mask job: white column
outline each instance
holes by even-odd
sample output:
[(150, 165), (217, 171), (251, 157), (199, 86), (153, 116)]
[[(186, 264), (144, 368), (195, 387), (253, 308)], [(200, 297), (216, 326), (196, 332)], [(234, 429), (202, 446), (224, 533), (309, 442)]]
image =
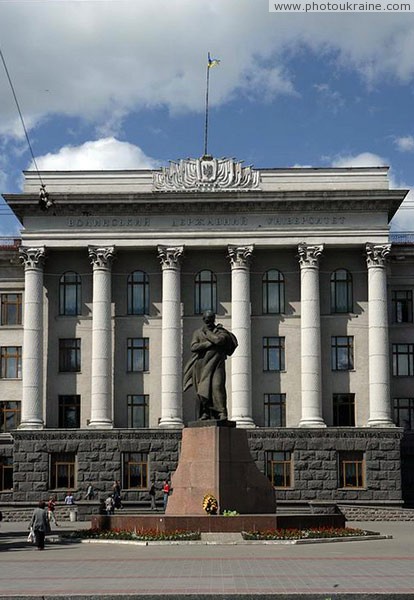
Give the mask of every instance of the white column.
[(299, 427), (326, 427), (322, 415), (321, 361), (320, 299), (319, 282), (319, 259), (323, 251), (324, 245), (309, 246), (304, 243), (298, 245), (299, 260), (301, 272), (301, 373), (302, 395), (302, 416)]
[(232, 382), (231, 397), (231, 419), (236, 421), (238, 427), (248, 428), (255, 426), (252, 416), (251, 363), (251, 316), (250, 293), (250, 262), (254, 245), (240, 247), (228, 246), (228, 255), (231, 263), (232, 291), (232, 332), (238, 340), (238, 347), (231, 359)]
[(391, 249), (391, 244), (377, 245), (366, 243), (366, 250), (368, 273), (368, 341), (369, 365), (369, 413), (368, 426), (375, 427), (393, 427), (391, 412), (389, 366), (389, 349), (388, 326), (386, 265), (386, 261)]
[(91, 415), (88, 427), (100, 429), (101, 428), (113, 428), (112, 389), (112, 373), (113, 369), (112, 358), (111, 296), (111, 267), (115, 254), (115, 247), (88, 247), (89, 254), (93, 267), (93, 300), (92, 333), (91, 390)]
[(24, 248), (20, 248), (20, 258), (24, 264), (25, 270), (25, 286), (24, 319), (22, 370), (22, 393), (21, 422), (19, 429), (42, 429), (44, 425), (43, 414), (43, 271), (45, 256), (45, 248)]
[(182, 411), (182, 333), (181, 329), (180, 276), (180, 263), (184, 250), (184, 246), (174, 247), (158, 246), (158, 254), (162, 267), (162, 341), (161, 364), (161, 418), (158, 426), (168, 428), (183, 428)]

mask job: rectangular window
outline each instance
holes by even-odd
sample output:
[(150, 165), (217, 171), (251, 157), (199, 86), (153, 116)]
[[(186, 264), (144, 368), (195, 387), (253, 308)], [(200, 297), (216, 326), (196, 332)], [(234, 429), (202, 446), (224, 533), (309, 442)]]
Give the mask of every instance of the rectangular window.
[(50, 489), (58, 489), (71, 490), (75, 489), (76, 479), (76, 454), (72, 453), (55, 453), (51, 455), (51, 474)]
[(128, 428), (144, 428), (149, 426), (149, 395), (128, 395)]
[(292, 453), (289, 451), (272, 451), (267, 452), (266, 461), (266, 474), (272, 484), (276, 488), (288, 488), (292, 487)]
[(413, 323), (413, 313), (412, 290), (392, 290), (392, 304), (393, 322), (398, 323)]
[(265, 409), (264, 424), (265, 427), (286, 427), (286, 394), (264, 394), (264, 411)]
[(127, 343), (127, 372), (143, 372), (149, 370), (149, 338), (128, 338)]
[(350, 426), (355, 426), (355, 398), (354, 394), (333, 394), (333, 427)]
[(263, 337), (263, 367), (264, 371), (285, 371), (285, 337)]
[(13, 489), (13, 459), (10, 457), (1, 456), (0, 459), (0, 491), (5, 491)]
[(59, 411), (59, 428), (80, 428), (80, 395), (59, 395), (58, 401)]
[(1, 366), (0, 372), (1, 374), (1, 378), (8, 379), (21, 379), (22, 347), (12, 346), (4, 347), (4, 345), (1, 349), (1, 356), (0, 354)]
[(353, 336), (333, 336), (331, 339), (331, 367), (333, 371), (343, 371), (352, 370), (354, 367), (354, 340)]
[(80, 372), (81, 368), (81, 339), (77, 338), (67, 338), (65, 339), (59, 339), (59, 372)]
[(123, 458), (123, 489), (146, 489), (148, 486), (148, 453), (130, 452), (132, 453), (124, 453)]
[(15, 429), (19, 426), (21, 418), (21, 403), (16, 401), (0, 401), (0, 433), (6, 433), (11, 431)]
[(414, 344), (392, 344), (393, 366), (393, 376), (414, 376)]
[(414, 430), (414, 398), (393, 398), (394, 422), (398, 427), (402, 427), (406, 430)]
[(6, 293), (1, 295), (1, 325), (22, 325), (22, 293)]
[(339, 487), (344, 488), (363, 488), (365, 477), (364, 473), (365, 469), (365, 464), (364, 453), (361, 451), (345, 451), (339, 453)]

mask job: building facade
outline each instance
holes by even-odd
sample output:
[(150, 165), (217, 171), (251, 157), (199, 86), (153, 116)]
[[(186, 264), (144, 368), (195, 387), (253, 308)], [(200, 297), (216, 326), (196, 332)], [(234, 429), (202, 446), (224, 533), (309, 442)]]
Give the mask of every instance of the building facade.
[(190, 341), (205, 309), (215, 310), (218, 321), (235, 334), (240, 345), (227, 363), (228, 416), (248, 432), (251, 451), (258, 465), (273, 481), (280, 502), (317, 500), (398, 504), (414, 495), (412, 476), (414, 450), (409, 431), (414, 427), (414, 334), (412, 301), (414, 253), (409, 245), (389, 243), (389, 222), (407, 192), (390, 189), (386, 168), (313, 169), (253, 169), (233, 160), (207, 157), (180, 161), (160, 170), (97, 172), (41, 172), (51, 203), (48, 209), (38, 206), (39, 175), (26, 171), (23, 193), (3, 195), (23, 225), (20, 247), (0, 249), (1, 345), (0, 401), (2, 422), (0, 500), (33, 501), (43, 494), (62, 494), (73, 488), (80, 498), (90, 482), (102, 495), (115, 479), (121, 481), (126, 501), (146, 500), (151, 480), (159, 482), (176, 469), (182, 428), (199, 415), (193, 391), (182, 392), (182, 368), (190, 357)]

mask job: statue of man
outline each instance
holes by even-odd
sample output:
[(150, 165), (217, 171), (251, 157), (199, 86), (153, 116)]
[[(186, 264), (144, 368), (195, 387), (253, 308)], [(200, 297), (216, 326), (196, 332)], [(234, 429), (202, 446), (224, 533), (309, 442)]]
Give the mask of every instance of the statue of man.
[(225, 383), (225, 361), (228, 356), (232, 355), (238, 344), (236, 337), (221, 325), (214, 322), (216, 317), (213, 311), (209, 310), (203, 313), (204, 326), (194, 332), (191, 344), (192, 358), (185, 367), (184, 376), (184, 392), (193, 385), (200, 403), (200, 420), (214, 419), (219, 420), (224, 420), (228, 419), (227, 408), (227, 401)]

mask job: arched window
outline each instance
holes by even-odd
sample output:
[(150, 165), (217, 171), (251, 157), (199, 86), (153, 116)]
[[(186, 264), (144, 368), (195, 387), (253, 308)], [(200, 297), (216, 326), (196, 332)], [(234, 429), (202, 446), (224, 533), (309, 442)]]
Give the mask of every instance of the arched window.
[(211, 270), (203, 270), (196, 274), (195, 279), (195, 314), (202, 314), (204, 311), (209, 310), (216, 312), (217, 308), (217, 281), (216, 276)]
[(128, 276), (127, 283), (127, 313), (132, 315), (147, 314), (149, 313), (149, 278), (146, 272), (138, 270), (133, 272)]
[(59, 315), (76, 315), (81, 314), (81, 277), (77, 272), (68, 271), (61, 276), (59, 282)]
[(267, 271), (264, 275), (262, 281), (263, 311), (264, 314), (280, 314), (285, 312), (285, 285), (283, 273), (275, 269)]
[(338, 269), (331, 274), (330, 286), (331, 288), (331, 313), (345, 313), (352, 312), (353, 308), (353, 294), (352, 275), (345, 269)]

